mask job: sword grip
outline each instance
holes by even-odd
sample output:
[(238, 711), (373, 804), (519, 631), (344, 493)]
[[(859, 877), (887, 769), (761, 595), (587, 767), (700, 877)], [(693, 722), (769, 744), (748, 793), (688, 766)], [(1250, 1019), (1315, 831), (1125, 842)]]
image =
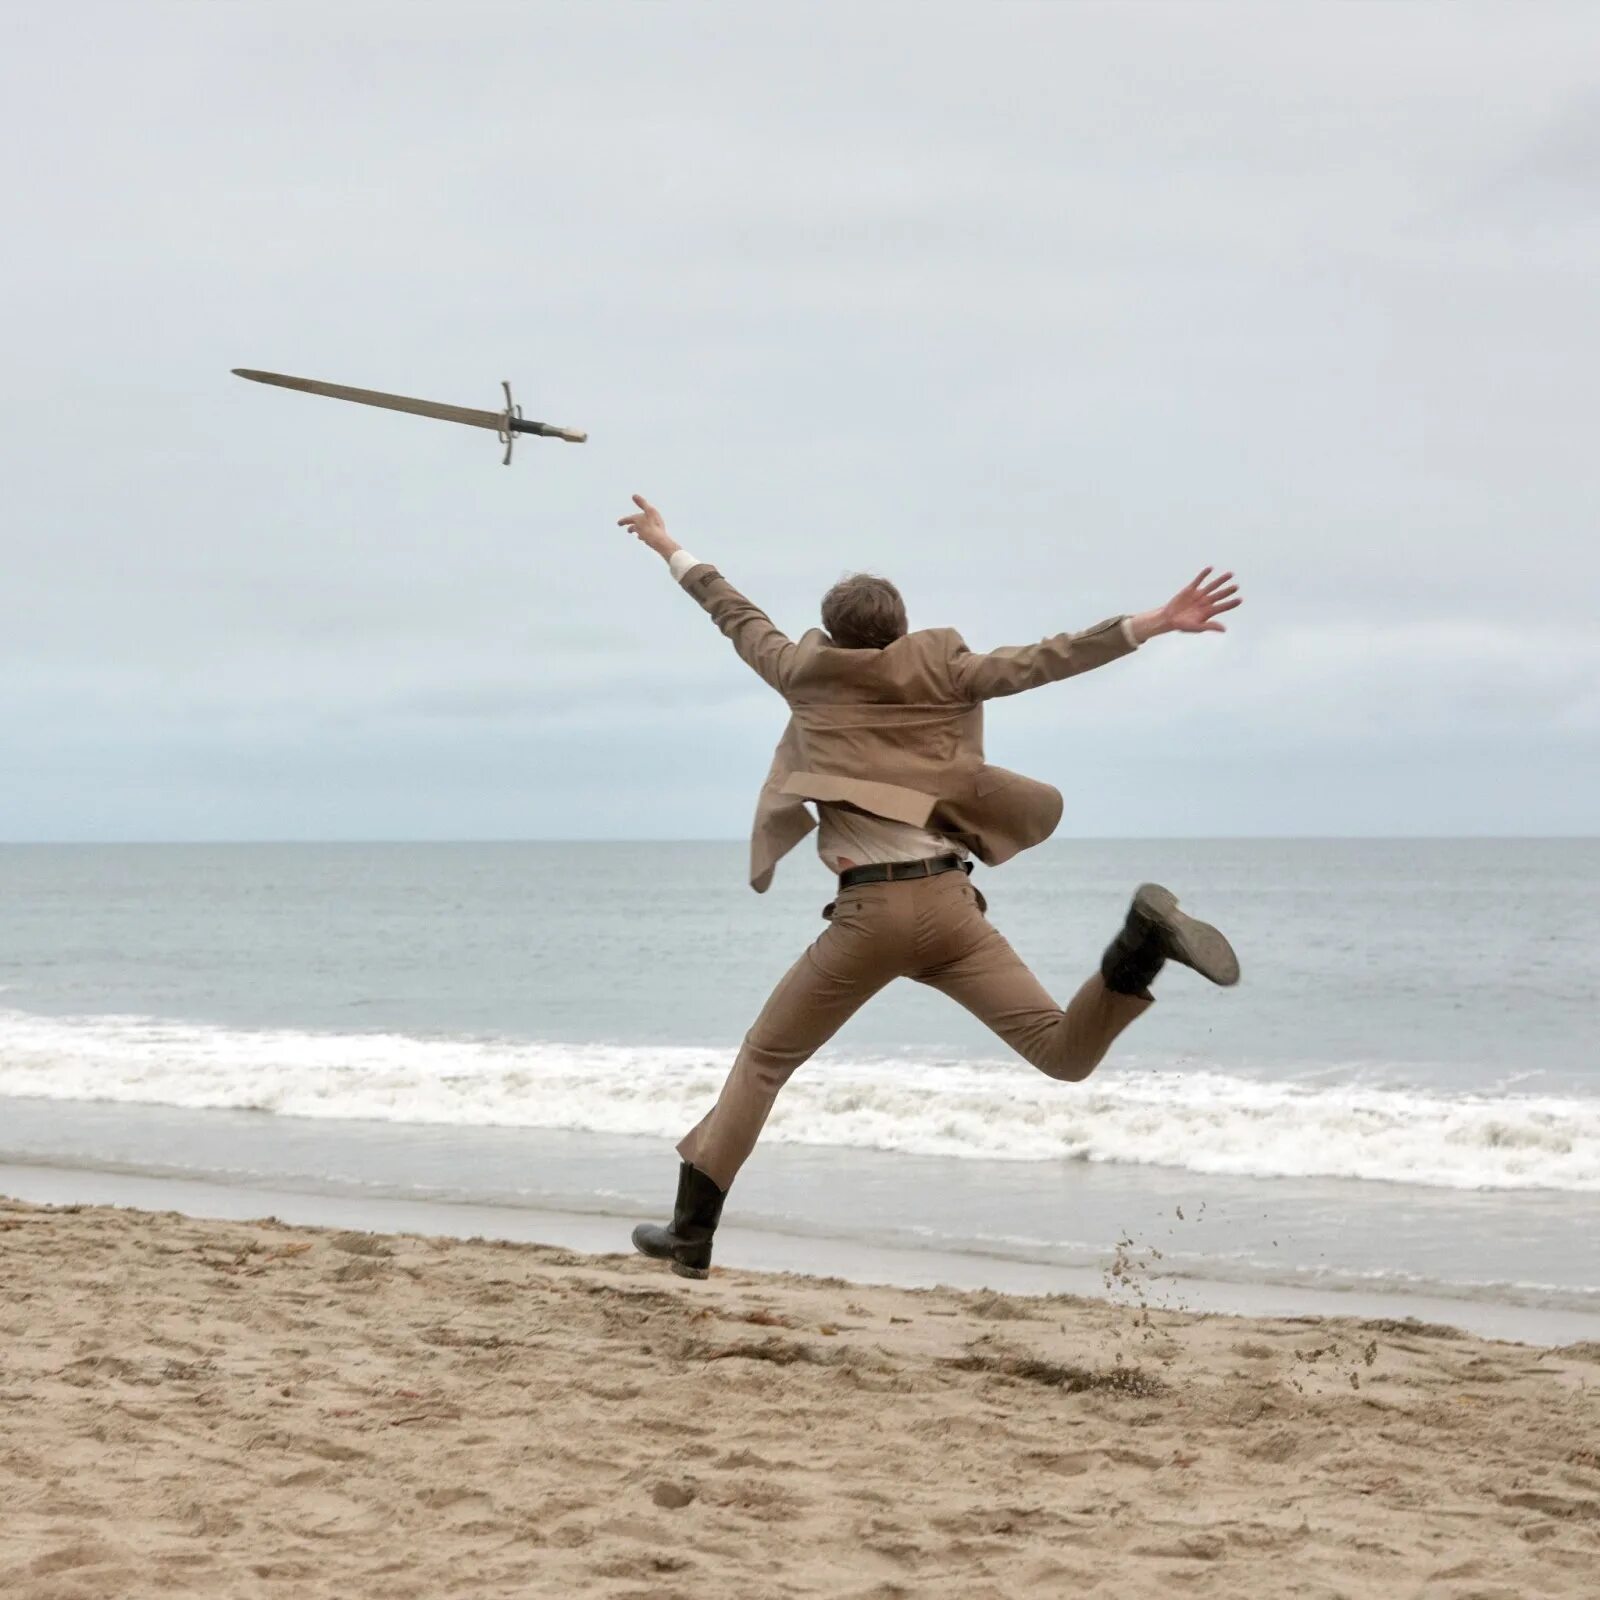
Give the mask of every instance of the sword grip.
[(587, 433), (579, 430), (569, 429), (521, 418), (513, 418), (510, 422), (510, 429), (516, 433), (555, 438), (574, 443), (581, 443), (587, 440)]

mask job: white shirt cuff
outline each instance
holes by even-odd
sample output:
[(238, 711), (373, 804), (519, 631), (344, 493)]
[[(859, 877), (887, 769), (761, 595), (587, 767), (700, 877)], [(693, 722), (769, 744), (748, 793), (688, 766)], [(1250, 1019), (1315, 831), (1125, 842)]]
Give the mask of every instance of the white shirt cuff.
[(1131, 616), (1125, 616), (1121, 621), (1121, 627), (1123, 635), (1130, 649), (1137, 649), (1140, 645), (1135, 633)]
[(702, 564), (697, 558), (680, 547), (669, 559), (669, 572), (674, 580), (681, 583), (686, 573), (695, 566)]

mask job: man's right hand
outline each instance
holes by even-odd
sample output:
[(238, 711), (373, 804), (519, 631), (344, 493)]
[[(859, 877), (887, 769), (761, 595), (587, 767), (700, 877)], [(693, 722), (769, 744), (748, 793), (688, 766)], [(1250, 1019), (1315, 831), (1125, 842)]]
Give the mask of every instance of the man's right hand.
[(631, 498), (639, 510), (618, 520), (618, 526), (627, 529), (643, 544), (665, 559), (669, 559), (680, 547), (668, 534), (661, 513), (640, 495), (634, 494)]

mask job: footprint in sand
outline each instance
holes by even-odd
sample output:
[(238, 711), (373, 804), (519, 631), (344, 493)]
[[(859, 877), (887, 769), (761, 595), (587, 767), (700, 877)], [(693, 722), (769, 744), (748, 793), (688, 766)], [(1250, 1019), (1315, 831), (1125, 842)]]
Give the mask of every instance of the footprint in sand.
[(652, 1501), (658, 1507), (672, 1510), (683, 1509), (692, 1503), (696, 1497), (696, 1490), (688, 1484), (663, 1479), (655, 1485), (652, 1491)]
[(453, 1512), (458, 1520), (463, 1516), (475, 1517), (492, 1508), (492, 1497), (485, 1492), (464, 1486), (430, 1488), (417, 1491), (416, 1498), (422, 1505), (435, 1512)]
[(103, 1542), (91, 1539), (81, 1539), (35, 1558), (29, 1565), (29, 1574), (41, 1577), (125, 1560), (123, 1552)]

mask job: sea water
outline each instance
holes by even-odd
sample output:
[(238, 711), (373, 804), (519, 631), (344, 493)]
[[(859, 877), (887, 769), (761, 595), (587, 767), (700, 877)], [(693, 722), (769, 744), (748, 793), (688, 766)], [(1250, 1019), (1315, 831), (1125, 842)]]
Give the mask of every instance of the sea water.
[[(1055, 841), (981, 878), (993, 919), (1062, 1001), (1092, 967), (1138, 882), (1158, 878), (1233, 937), (1245, 980), (1227, 993), (1173, 968), (1158, 981), (1159, 1002), (1085, 1084), (1046, 1081), (945, 998), (902, 982), (872, 1002), (789, 1084), (728, 1208), (729, 1225), (1080, 1266), (1132, 1254), (1173, 1304), (1196, 1279), (1395, 1289), (1600, 1309), (1600, 840), (1342, 841)], [(715, 843), (0, 847), (0, 1160), (202, 1177), (222, 1182), (613, 1214), (621, 1248), (630, 1217), (662, 1209), (674, 1183), (673, 1141), (704, 1112), (770, 987), (817, 932), (831, 880), (801, 850), (762, 898), (743, 884), (743, 846)]]

